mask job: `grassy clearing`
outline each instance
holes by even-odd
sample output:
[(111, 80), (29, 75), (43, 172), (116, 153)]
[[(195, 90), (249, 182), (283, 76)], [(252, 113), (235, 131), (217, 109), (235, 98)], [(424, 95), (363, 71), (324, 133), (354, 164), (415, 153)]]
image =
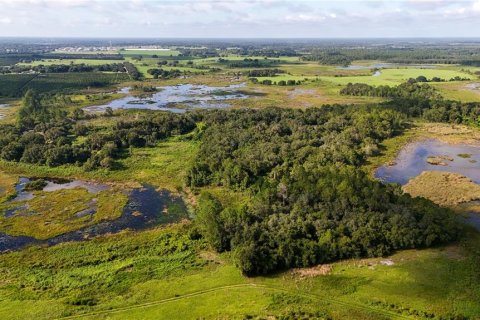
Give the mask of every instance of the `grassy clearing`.
[(248, 107), (254, 108), (267, 107), (304, 108), (313, 107), (320, 107), (325, 104), (335, 104), (337, 103), (354, 104), (352, 103), (361, 104), (373, 103), (383, 101), (381, 98), (346, 96), (339, 95), (339, 91), (343, 87), (334, 85), (332, 83), (323, 81), (306, 82), (302, 85), (290, 86), (282, 86), (274, 85), (268, 86), (259, 84), (255, 85), (250, 83), (244, 92), (253, 96), (248, 99), (231, 101), (232, 106), (241, 108)]
[(437, 88), (442, 94), (445, 99), (458, 100), (464, 102), (476, 102), (480, 101), (480, 89), (471, 88), (468, 86), (477, 82), (449, 82), (445, 83), (436, 83), (432, 85)]
[[(77, 243), (67, 243), (48, 248), (34, 247), (18, 252), (3, 254), (0, 263), (0, 318), (5, 319), (35, 318), (45, 319), (84, 314), (80, 319), (169, 319), (174, 318), (197, 319), (263, 317), (277, 317), (301, 313), (313, 315), (318, 311), (324, 317), (335, 319), (412, 319), (435, 316), (458, 315), (474, 318), (480, 311), (480, 281), (477, 270), (480, 235), (469, 234), (458, 244), (444, 248), (402, 251), (388, 258), (351, 260), (330, 264), (330, 274), (308, 278), (289, 271), (266, 277), (246, 278), (233, 266), (230, 255), (218, 255), (206, 252), (203, 242), (188, 238), (188, 225), (178, 225), (136, 233), (128, 232)], [(390, 265), (384, 264), (385, 259)]]
[(410, 180), (403, 188), (404, 191), (415, 197), (421, 197), (429, 199), (438, 204), (445, 206), (453, 206), (474, 200), (480, 199), (480, 185), (473, 182), (468, 178), (462, 175), (454, 173), (435, 171), (424, 171), (418, 176)]
[(445, 69), (433, 69), (411, 68), (400, 68), (396, 69), (384, 69), (380, 70), (381, 74), (377, 76), (357, 76), (349, 77), (351, 76), (339, 77), (321, 77), (321, 79), (338, 84), (345, 85), (349, 83), (364, 83), (375, 86), (382, 85), (387, 85), (394, 86), (402, 83), (410, 78), (416, 78), (422, 75), (430, 79), (434, 77), (439, 77), (443, 79), (448, 80), (456, 76), (464, 78), (473, 79), (470, 74), (455, 70)]

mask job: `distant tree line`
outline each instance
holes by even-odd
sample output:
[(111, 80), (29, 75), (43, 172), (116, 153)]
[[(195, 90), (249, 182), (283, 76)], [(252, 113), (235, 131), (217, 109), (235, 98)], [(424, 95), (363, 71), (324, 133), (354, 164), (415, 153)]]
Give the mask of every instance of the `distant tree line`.
[(248, 58), (246, 58), (242, 60), (231, 60), (220, 58), (219, 58), (217, 63), (226, 64), (228, 68), (266, 68), (274, 66), (279, 64), (279, 61), (266, 59)]
[(276, 74), (281, 74), (285, 73), (285, 71), (280, 69), (275, 68), (273, 69), (260, 69), (250, 70), (246, 72), (246, 75), (249, 77), (272, 77), (278, 75)]
[(397, 63), (438, 64), (451, 64), (474, 65), (479, 65), (480, 55), (477, 48), (459, 47), (460, 48), (450, 47), (441, 47), (435, 48), (429, 47), (377, 48), (373, 47), (363, 48), (347, 48), (328, 47), (312, 49), (302, 56), (302, 59), (308, 61), (317, 61), (322, 64), (343, 65), (348, 65), (355, 60), (377, 60), (393, 63)]
[(115, 63), (113, 64), (96, 65), (76, 64), (58, 64), (46, 65), (28, 66), (16, 65), (2, 70), (2, 73), (19, 73), (32, 71), (40, 73), (64, 73), (87, 72), (127, 72), (123, 63)]

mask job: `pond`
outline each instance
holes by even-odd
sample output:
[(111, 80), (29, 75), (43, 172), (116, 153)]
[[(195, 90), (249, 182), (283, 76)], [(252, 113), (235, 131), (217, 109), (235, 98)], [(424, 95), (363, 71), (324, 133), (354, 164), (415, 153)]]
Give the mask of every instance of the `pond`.
[[(43, 187), (42, 191), (50, 192), (65, 189), (83, 188), (92, 193), (97, 193), (101, 191), (107, 190), (111, 187), (105, 184), (96, 183), (85, 181), (78, 180), (54, 179), (45, 179), (46, 183), (47, 183), (45, 187)], [(29, 200), (33, 199), (33, 191), (26, 191), (25, 189), (26, 185), (32, 181), (32, 179), (25, 177), (20, 177), (18, 182), (15, 187), (17, 194), (15, 198), (10, 201), (20, 201)]]
[[(69, 241), (82, 241), (97, 236), (111, 233), (115, 233), (125, 229), (136, 230), (141, 230), (161, 224), (177, 222), (184, 218), (188, 218), (187, 208), (183, 200), (180, 196), (176, 196), (165, 190), (158, 191), (151, 185), (146, 184), (141, 187), (132, 189), (128, 193), (128, 201), (122, 212), (122, 215), (117, 219), (109, 221), (103, 221), (96, 224), (50, 238), (46, 240), (39, 240), (32, 237), (24, 236), (12, 236), (4, 233), (0, 233), (0, 252), (15, 250), (20, 249), (28, 245), (35, 244), (53, 245)], [(79, 187), (85, 188), (90, 192), (96, 193), (111, 187), (107, 185), (75, 180), (73, 181), (49, 181), (42, 191), (51, 191)], [(24, 188), (29, 179), (23, 177), (18, 185), (17, 183), (17, 191), (26, 192)], [(90, 208), (77, 213), (77, 215), (91, 215), (95, 213), (95, 208)], [(5, 216), (14, 214), (14, 212), (4, 212)], [(18, 201), (16, 197), (13, 201)]]
[[(424, 171), (443, 171), (461, 174), (469, 178), (476, 183), (480, 183), (480, 146), (465, 144), (451, 144), (432, 139), (428, 139), (411, 143), (401, 150), (396, 159), (393, 165), (385, 165), (378, 168), (375, 173), (375, 177), (387, 183), (398, 183), (404, 185), (412, 178)], [(436, 162), (431, 159), (438, 159), (438, 164), (431, 164)]]
[[(244, 83), (220, 87), (213, 87), (205, 85), (182, 84), (173, 86), (167, 86), (156, 88), (160, 91), (154, 93), (147, 97), (136, 97), (132, 95), (128, 95), (122, 98), (114, 100), (105, 105), (86, 107), (85, 110), (91, 112), (103, 111), (108, 107), (114, 109), (143, 109), (181, 113), (185, 112), (190, 109), (199, 109), (226, 108), (231, 107), (227, 100), (245, 99), (250, 96), (238, 90), (246, 86)], [(122, 88), (119, 93), (129, 94), (129, 88)]]
[[(0, 104), (0, 109), (5, 108), (9, 107), (8, 106), (7, 104)], [(5, 116), (5, 114), (1, 112), (0, 113), (0, 120), (4, 118)]]
[[(389, 183), (398, 183), (404, 185), (411, 179), (425, 171), (441, 171), (457, 173), (466, 176), (476, 183), (480, 183), (480, 146), (468, 144), (451, 144), (433, 139), (429, 139), (411, 143), (402, 149), (398, 155), (393, 165), (386, 165), (378, 168), (375, 173), (375, 177), (382, 181)], [(471, 226), (480, 231), (480, 214), (474, 212), (470, 212), (464, 217), (459, 215), (458, 219), (462, 222)], [(439, 161), (431, 161), (431, 159), (439, 159)], [(474, 202), (468, 202), (467, 205)]]

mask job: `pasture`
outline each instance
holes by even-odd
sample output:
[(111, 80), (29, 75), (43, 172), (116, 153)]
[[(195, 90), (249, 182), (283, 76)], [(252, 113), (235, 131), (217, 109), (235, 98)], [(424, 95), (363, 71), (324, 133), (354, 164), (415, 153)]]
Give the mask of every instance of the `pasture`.
[[(416, 319), (436, 317), (475, 317), (480, 312), (479, 285), (476, 269), (478, 257), (474, 252), (478, 250), (479, 236), (466, 231), (469, 238), (449, 247), (424, 250), (406, 250), (385, 258), (351, 260), (334, 263), (317, 272), (315, 268), (286, 271), (267, 277), (246, 278), (233, 266), (232, 257), (227, 254), (219, 255), (205, 250), (204, 243), (189, 239), (189, 225), (178, 225), (139, 233), (129, 232), (78, 243), (66, 243), (50, 248), (34, 247), (18, 252), (4, 254), (0, 263), (1, 279), (5, 284), (0, 291), (2, 302), (0, 316), (5, 319), (26, 316), (39, 319), (56, 318), (95, 319), (169, 319), (179, 317), (187, 319), (208, 318), (233, 318), (299, 316), (339, 319), (349, 318), (368, 319)], [(57, 272), (49, 272), (53, 267)]]

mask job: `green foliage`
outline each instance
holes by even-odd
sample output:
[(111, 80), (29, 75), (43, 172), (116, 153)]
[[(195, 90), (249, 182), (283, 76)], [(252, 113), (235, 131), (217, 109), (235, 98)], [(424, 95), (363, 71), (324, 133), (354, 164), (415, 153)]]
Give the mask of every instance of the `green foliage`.
[(454, 240), (458, 231), (452, 213), (426, 200), (412, 199), (396, 188), (371, 179), (360, 167), (379, 142), (403, 131), (403, 116), (391, 110), (363, 109), (338, 106), (330, 107), (326, 106), (320, 109), (294, 110), (279, 109), (222, 111), (209, 113), (203, 119), (207, 127), (202, 136), (201, 148), (187, 178), (187, 183), (193, 186), (216, 184), (240, 190), (248, 190), (253, 196), (252, 203), (240, 208), (223, 207), (211, 195), (205, 194), (199, 198), (198, 222), (206, 239), (219, 251), (233, 250), (237, 264), (244, 273), (250, 275), (266, 273), (283, 268), (302, 267), (353, 257), (374, 257), (389, 254), (398, 249), (426, 247)]
[(394, 87), (386, 86), (386, 85), (374, 87), (367, 84), (359, 83), (354, 84), (350, 83), (345, 87), (340, 90), (340, 94), (344, 95), (363, 96), (385, 97), (392, 98), (401, 98), (399, 97), (409, 98), (438, 99), (440, 96), (437, 90), (427, 84), (420, 84), (419, 81), (413, 80)]
[(22, 97), (27, 90), (32, 89), (39, 93), (58, 92), (73, 92), (90, 88), (100, 88), (105, 87), (125, 81), (130, 79), (125, 73), (111, 73), (89, 72), (83, 73), (65, 73), (43, 74), (8, 74), (0, 75), (0, 96), (15, 97)]
[[(46, 106), (44, 101), (33, 91), (28, 91), (25, 96), (23, 104), (18, 113), (17, 126), (5, 125), (0, 126), (1, 133), (0, 144), (1, 149), (0, 156), (4, 160), (46, 165), (52, 167), (68, 164), (84, 165), (86, 171), (101, 167), (107, 169), (115, 168), (115, 160), (122, 156), (122, 151), (131, 147), (154, 147), (158, 141), (174, 135), (184, 134), (193, 130), (196, 126), (192, 118), (188, 115), (175, 115), (167, 113), (157, 113), (151, 117), (132, 121), (117, 122), (113, 128), (89, 128), (79, 123), (88, 116), (75, 111), (73, 117), (67, 117), (66, 112), (56, 108)], [(76, 138), (77, 134), (87, 136), (80, 143)], [(112, 110), (107, 109), (106, 116), (113, 116)]]

